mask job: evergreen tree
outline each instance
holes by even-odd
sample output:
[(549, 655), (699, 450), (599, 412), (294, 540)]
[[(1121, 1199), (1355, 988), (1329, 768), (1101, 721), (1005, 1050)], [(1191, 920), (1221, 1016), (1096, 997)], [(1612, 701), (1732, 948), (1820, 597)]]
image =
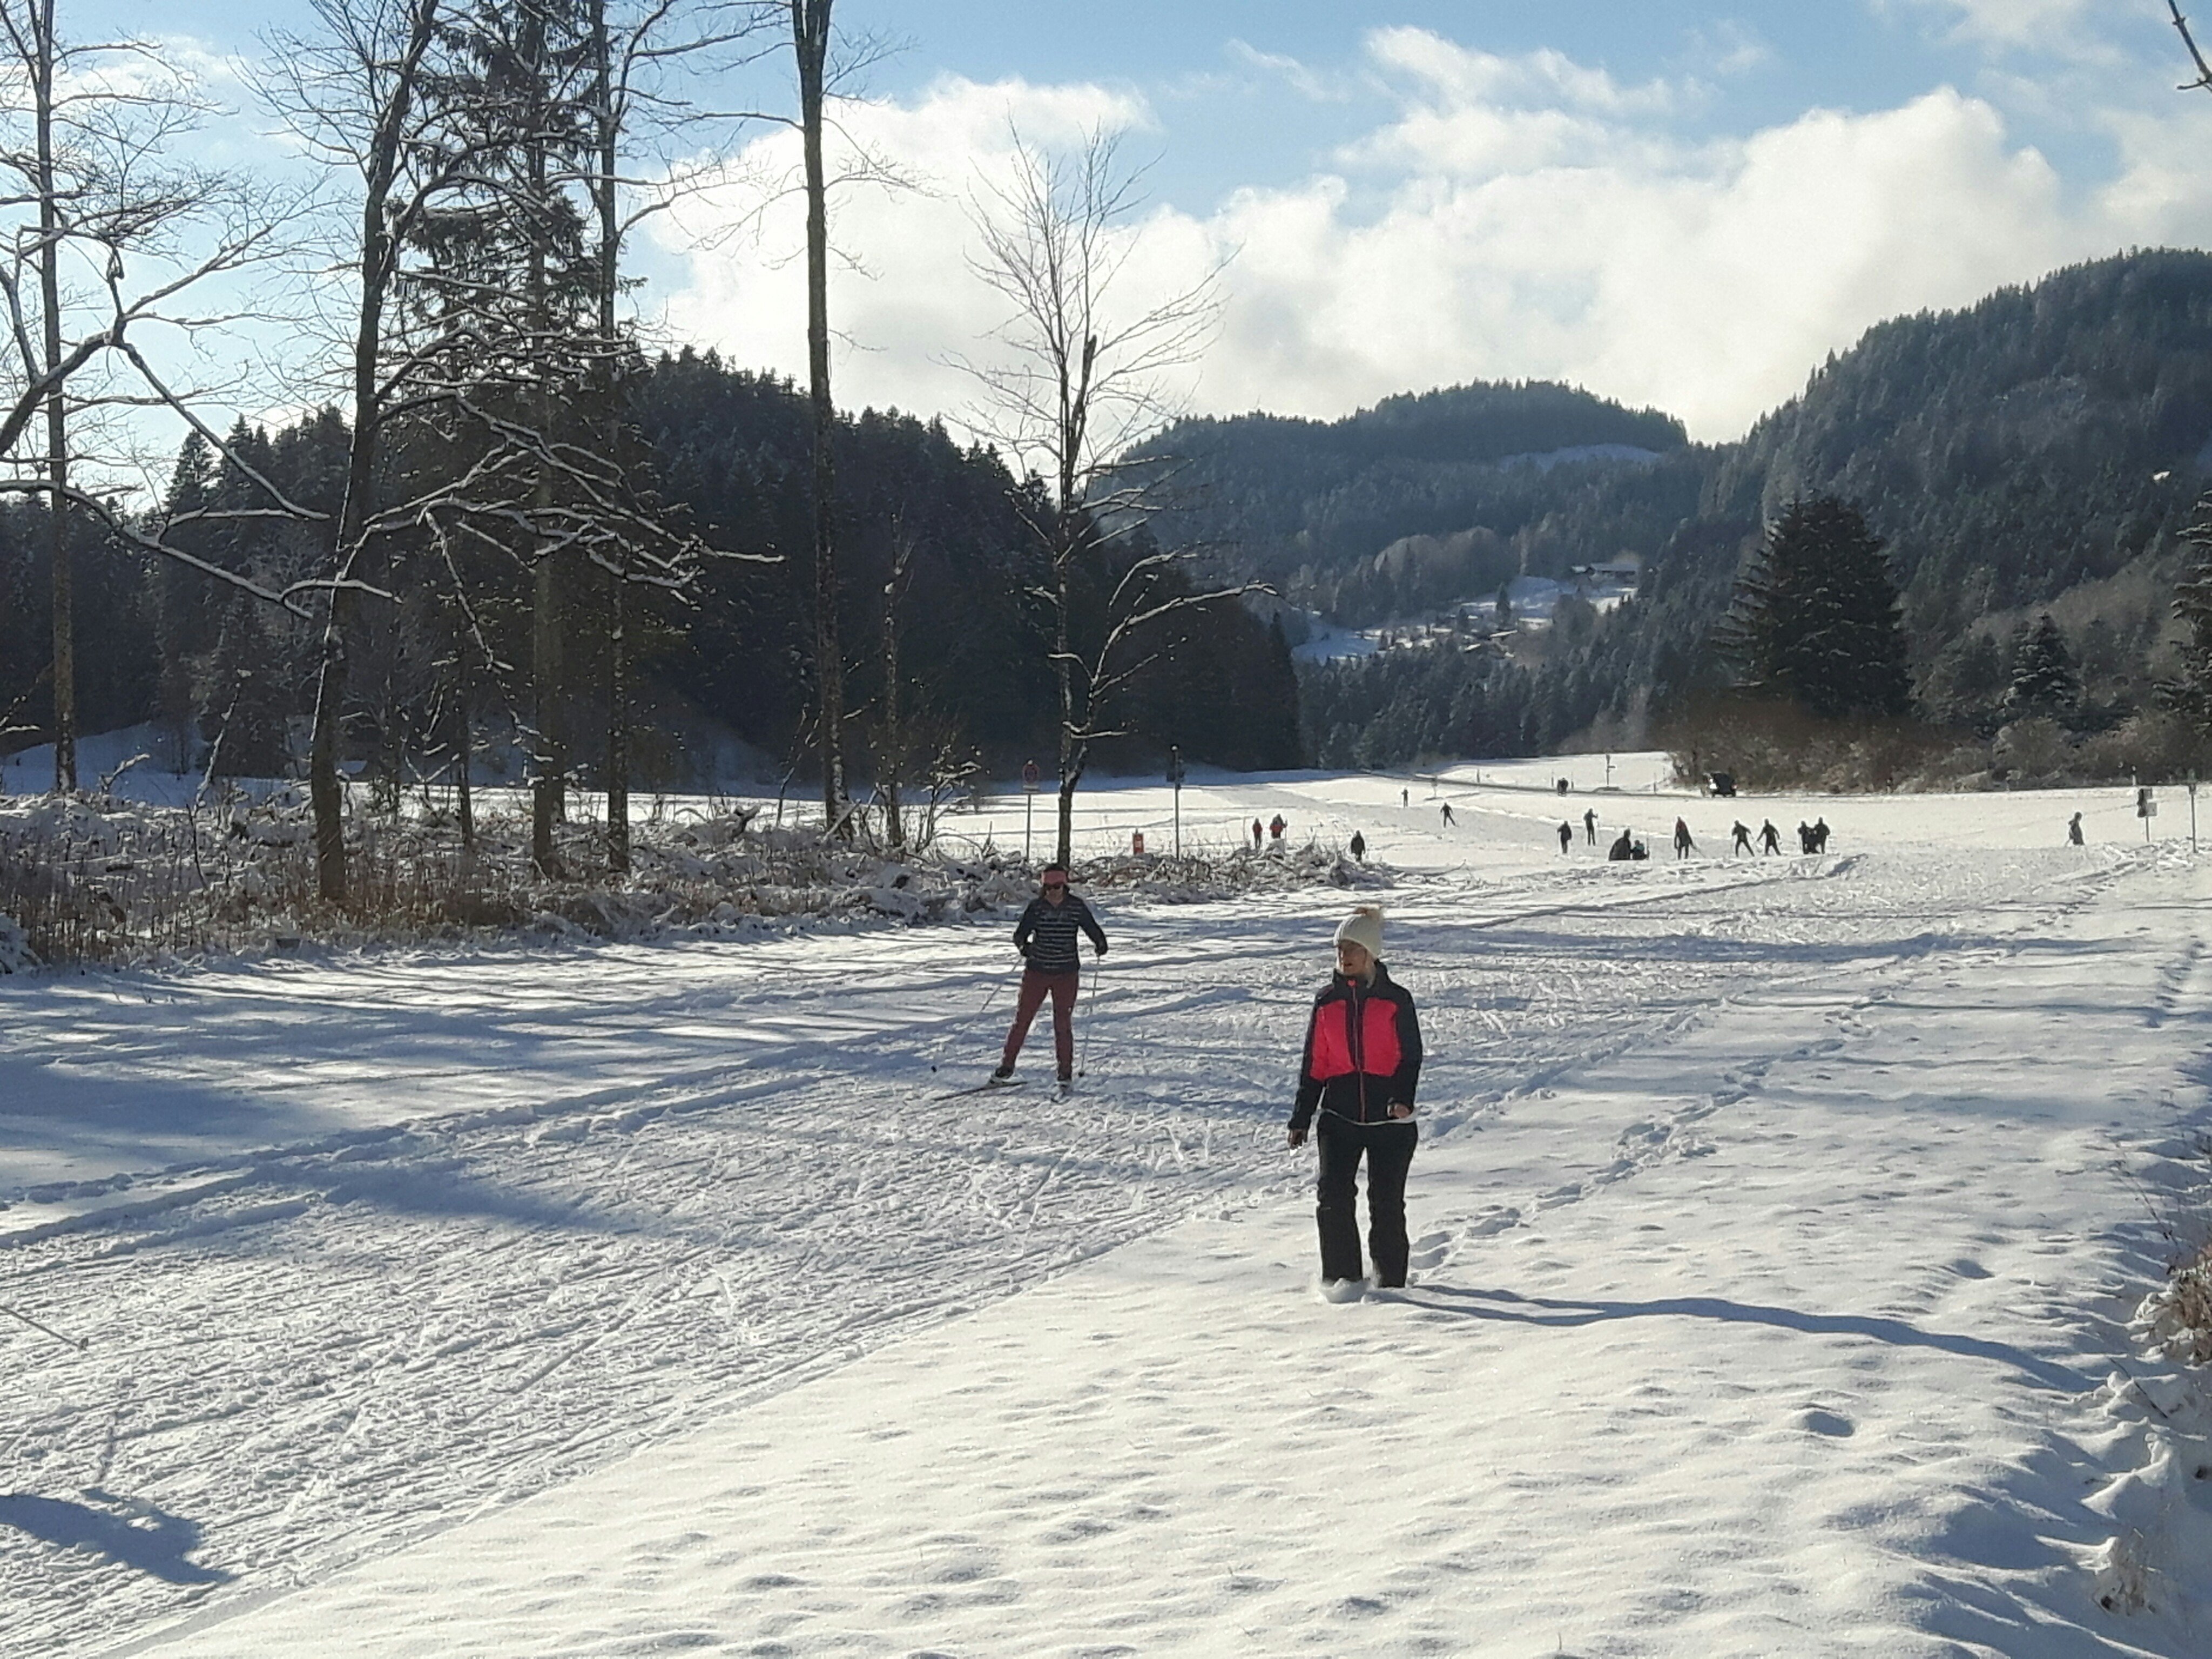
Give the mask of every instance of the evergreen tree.
[(2039, 716), (2062, 720), (2078, 708), (2082, 690), (2079, 677), (2063, 637), (2050, 614), (2045, 611), (2022, 642), (2014, 658), (2006, 702), (2008, 714), (2014, 719)]
[(2197, 515), (2185, 533), (2197, 552), (2195, 563), (2176, 588), (2172, 612), (2189, 630), (2179, 647), (2182, 670), (2179, 679), (2159, 687), (2162, 702), (2188, 718), (2202, 732), (2212, 732), (2212, 495), (2198, 502)]
[(1797, 703), (1820, 717), (1903, 714), (1911, 701), (1905, 641), (1897, 589), (1882, 548), (1856, 507), (1832, 495), (1793, 501), (1771, 526), (1763, 551), (1741, 579), (1718, 643), (1736, 661), (1745, 686)]

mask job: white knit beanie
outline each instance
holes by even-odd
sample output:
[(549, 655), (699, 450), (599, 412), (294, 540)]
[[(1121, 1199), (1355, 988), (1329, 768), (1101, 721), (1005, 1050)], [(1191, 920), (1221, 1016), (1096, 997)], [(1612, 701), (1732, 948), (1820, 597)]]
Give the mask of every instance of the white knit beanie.
[(1335, 943), (1341, 944), (1348, 941), (1361, 945), (1373, 957), (1379, 958), (1382, 951), (1383, 919), (1381, 908), (1371, 906), (1362, 906), (1358, 908), (1340, 923), (1335, 933)]

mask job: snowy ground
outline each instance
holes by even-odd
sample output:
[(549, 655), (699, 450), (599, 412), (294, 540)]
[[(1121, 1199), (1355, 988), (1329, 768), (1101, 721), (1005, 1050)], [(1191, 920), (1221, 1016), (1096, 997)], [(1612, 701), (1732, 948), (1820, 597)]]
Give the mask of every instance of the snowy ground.
[[(1653, 793), (1653, 757), (1582, 757), (1398, 779), (1206, 778), (1182, 792), (1183, 835), (1218, 847), (1280, 811), (1295, 841), (1359, 830), (1405, 877), (1389, 899), (1393, 967), (1421, 998), (1431, 1053), (1413, 1181), (1414, 1285), (1340, 1307), (1315, 1295), (1307, 1153), (1280, 1139), (1298, 1034), (1341, 895), (1106, 910), (1115, 945), (1091, 992), (1082, 1090), (935, 1099), (986, 1067), (1006, 1015), (1008, 953), (995, 926), (756, 943), (398, 953), (6, 982), (0, 1002), (0, 1304), (92, 1345), (82, 1352), (0, 1318), (0, 1652), (19, 1655), (1213, 1654), (2199, 1654), (2212, 1621), (2212, 1425), (2197, 1388), (2128, 1328), (2205, 1176), (2208, 888), (2177, 799), (2147, 848), (2128, 793), (1729, 803)], [(1086, 793), (1078, 830), (1091, 851), (1174, 834), (1164, 788)], [(1728, 824), (1823, 816), (1837, 832), (1826, 859), (1726, 859)], [(1654, 863), (1620, 866), (1553, 832), (1588, 807), (1651, 842)], [(1019, 846), (1019, 796), (988, 802), (958, 832)], [(1663, 842), (1680, 812), (1703, 854), (1678, 865)], [(2060, 844), (2077, 809), (2094, 845)]]

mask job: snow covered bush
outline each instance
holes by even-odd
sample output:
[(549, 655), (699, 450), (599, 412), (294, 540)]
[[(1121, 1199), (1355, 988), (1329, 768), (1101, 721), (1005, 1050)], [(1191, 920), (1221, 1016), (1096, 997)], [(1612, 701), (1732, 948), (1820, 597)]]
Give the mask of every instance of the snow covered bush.
[(2167, 1284), (2148, 1298), (2139, 1314), (2152, 1340), (2164, 1349), (2169, 1357), (2195, 1364), (2212, 1364), (2212, 1246), (2206, 1246), (2174, 1270)]
[(38, 959), (31, 949), (24, 929), (12, 916), (0, 912), (0, 974), (11, 974), (40, 965)]
[[(558, 827), (558, 880), (536, 868), (526, 817), (482, 809), (470, 845), (443, 813), (351, 812), (347, 821), (350, 901), (342, 910), (319, 902), (306, 804), (283, 792), (263, 801), (234, 798), (209, 808), (165, 808), (47, 798), (0, 805), (0, 909), (14, 919), (27, 960), (123, 962), (164, 952), (289, 948), (306, 938), (336, 945), (417, 942), (519, 933), (565, 939), (633, 939), (678, 928), (712, 933), (921, 925), (998, 916), (1018, 908), (1035, 894), (1034, 872), (987, 844), (895, 855), (865, 842), (824, 841), (817, 830), (757, 826), (754, 807), (719, 804), (707, 811), (633, 823), (630, 871), (607, 872), (603, 830), (586, 820)], [(1084, 865), (1078, 875), (1093, 887), (1176, 902), (1322, 884), (1349, 888), (1391, 885), (1387, 868), (1353, 864), (1332, 848), (1314, 845), (1265, 854), (1200, 850), (1186, 858), (1114, 858)]]

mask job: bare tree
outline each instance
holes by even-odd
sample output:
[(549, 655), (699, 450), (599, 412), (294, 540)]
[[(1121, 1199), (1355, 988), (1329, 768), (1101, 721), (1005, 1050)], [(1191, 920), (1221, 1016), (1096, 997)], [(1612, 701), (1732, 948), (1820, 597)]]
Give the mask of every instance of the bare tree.
[[(626, 360), (629, 346), (618, 319), (623, 253), (630, 232), (708, 174), (696, 155), (703, 133), (751, 118), (702, 106), (683, 91), (683, 82), (726, 72), (762, 55), (775, 13), (769, 0), (645, 0), (617, 11), (607, 0), (587, 0), (592, 81), (590, 103), (591, 167), (587, 188), (597, 230), (595, 287), (597, 333), (611, 368)], [(616, 536), (598, 559), (606, 574), (608, 646), (605, 783), (608, 860), (615, 872), (629, 869), (629, 588), (641, 582), (667, 587), (672, 571), (650, 554), (632, 557), (632, 540)], [(657, 155), (649, 168), (624, 168), (626, 146), (679, 142), (691, 155)], [(610, 399), (605, 453), (615, 456), (623, 445), (620, 415)]]
[(339, 779), (341, 726), (347, 685), (347, 648), (361, 595), (359, 574), (382, 531), (374, 496), (386, 423), (411, 396), (422, 359), (392, 350), (391, 313), (411, 232), (471, 159), (445, 143), (422, 95), (441, 21), (441, 0), (310, 0), (324, 30), (316, 39), (276, 35), (265, 94), (319, 160), (358, 176), (358, 236), (343, 257), (355, 282), (348, 334), (349, 433), (345, 491), (331, 553), (335, 585), (325, 611), (308, 766), (319, 896), (325, 903), (343, 904), (348, 896), (343, 797)]
[[(0, 492), (40, 495), (46, 501), (52, 591), (52, 687), (56, 789), (77, 787), (74, 568), (77, 526), (87, 520), (138, 549), (191, 563), (266, 600), (301, 605), (301, 593), (279, 594), (197, 559), (124, 508), (142, 468), (122, 412), (156, 408), (179, 416), (227, 456), (224, 444), (192, 410), (212, 389), (182, 384), (158, 372), (143, 348), (145, 335), (165, 329), (191, 336), (227, 323), (216, 302), (194, 298), (270, 254), (286, 210), (234, 178), (175, 163), (170, 154), (204, 112), (193, 91), (143, 42), (71, 43), (59, 32), (57, 0), (0, 0), (0, 212), (13, 218), (0, 232), (0, 295), (12, 349), (0, 357)], [(266, 512), (283, 513), (291, 506), (249, 465), (244, 471), (267, 491)], [(43, 447), (24, 447), (34, 422), (44, 426)]]
[(2177, 0), (2168, 0), (2171, 20), (2179, 33), (2197, 72), (2197, 78), (2182, 85), (2179, 89), (2184, 91), (2203, 90), (2212, 91), (2212, 63), (2209, 63), (2200, 50)]
[[(1091, 569), (1148, 525), (1165, 486), (1158, 459), (1137, 468), (1121, 460), (1133, 442), (1180, 412), (1170, 381), (1200, 358), (1218, 326), (1218, 267), (1165, 298), (1127, 304), (1122, 294), (1135, 244), (1129, 222), (1141, 202), (1142, 173), (1122, 165), (1115, 136), (1097, 129), (1073, 156), (1047, 151), (1014, 135), (1012, 178), (983, 185), (971, 203), (981, 250), (970, 262), (977, 275), (1007, 302), (1012, 313), (994, 337), (1003, 351), (990, 363), (963, 362), (983, 394), (970, 423), (1042, 485), (1017, 492), (1016, 504), (1043, 556), (1044, 578), (1035, 592), (1050, 607), (1058, 716), (1058, 860), (1072, 857), (1073, 803), (1096, 742), (1124, 733), (1114, 724), (1116, 696), (1155, 657), (1140, 654), (1152, 624), (1193, 605), (1258, 590), (1255, 584), (1194, 592), (1182, 578), (1191, 549), (1133, 551), (1118, 571)], [(1108, 583), (1103, 625), (1094, 641), (1078, 638), (1082, 581), (1101, 573)]]
[(836, 829), (845, 816), (843, 672), (838, 621), (833, 438), (836, 414), (831, 389), (827, 299), (827, 185), (823, 153), (824, 94), (831, 40), (832, 0), (789, 0), (793, 48), (799, 86), (806, 209), (809, 387), (813, 429), (813, 472), (816, 669), (825, 829)]

